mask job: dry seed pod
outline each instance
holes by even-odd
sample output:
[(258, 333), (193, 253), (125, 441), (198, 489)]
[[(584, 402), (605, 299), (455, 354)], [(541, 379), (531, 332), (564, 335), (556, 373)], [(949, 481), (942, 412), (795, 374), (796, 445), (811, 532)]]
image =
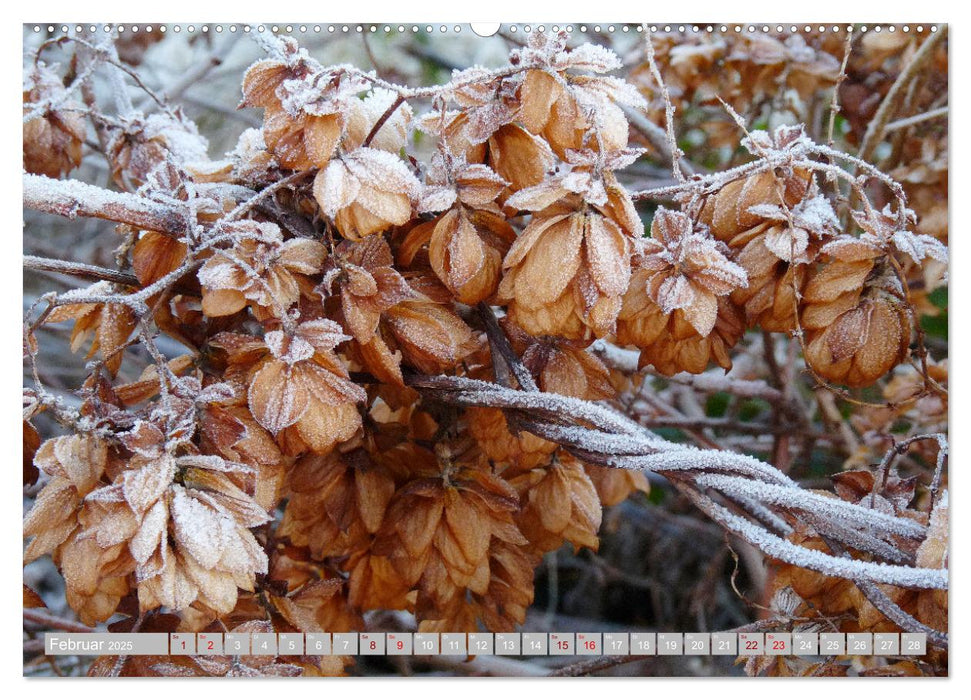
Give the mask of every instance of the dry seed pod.
[(667, 314), (646, 295), (646, 271), (636, 271), (632, 277), (631, 287), (624, 299), (624, 305), (618, 317), (616, 336), (619, 344), (633, 345), (641, 349), (639, 367), (653, 366), (659, 373), (669, 376), (682, 372), (702, 373), (712, 361), (728, 371), (732, 366), (730, 351), (742, 337), (745, 330), (744, 319), (738, 309), (725, 297), (718, 297), (714, 325), (707, 335), (701, 336), (682, 310), (677, 309)]
[[(628, 122), (619, 104), (640, 107), (644, 106), (644, 100), (633, 86), (620, 79), (588, 73), (604, 73), (620, 67), (621, 61), (612, 51), (587, 44), (571, 50), (566, 47), (567, 35), (563, 32), (555, 34), (538, 32), (530, 35), (527, 47), (513, 52), (512, 61), (517, 64), (531, 67), (525, 74), (519, 92), (520, 108), (518, 117), (527, 130), (544, 138), (561, 158), (566, 158), (570, 150), (589, 148), (610, 151), (626, 148), (628, 140)], [(589, 74), (578, 74), (571, 71), (584, 71)]]
[(599, 547), (598, 533), (602, 517), (602, 508), (596, 488), (580, 461), (567, 454), (558, 454), (549, 467), (533, 469), (512, 479), (511, 483), (520, 493), (524, 503), (523, 507), (516, 515), (518, 526), (526, 536), (530, 548), (540, 554), (557, 549), (567, 540), (577, 548), (586, 547), (595, 550)]
[(397, 257), (402, 265), (410, 266), (419, 248), (427, 244), (429, 262), (436, 275), (461, 303), (472, 305), (493, 296), (498, 285), (502, 258), (517, 235), (512, 227), (507, 223), (495, 201), (508, 184), (486, 165), (457, 163), (446, 151), (444, 156), (435, 156), (429, 171), (429, 184), (419, 204), (420, 212), (447, 211), (432, 221), (420, 223), (410, 230), (402, 243)]
[(755, 174), (743, 179), (730, 182), (707, 199), (698, 218), (699, 222), (707, 225), (714, 237), (734, 247), (733, 238), (765, 222), (765, 217), (749, 210), (758, 205), (780, 205), (784, 200), (786, 207), (792, 208), (805, 197), (809, 187), (810, 174), (804, 171), (784, 172), (781, 177), (772, 170)]
[(340, 142), (351, 111), (362, 108), (357, 95), (367, 89), (367, 83), (341, 72), (316, 72), (314, 66), (299, 57), (294, 57), (288, 62), (273, 60), (263, 60), (252, 65), (244, 77), (242, 86), (244, 98), (240, 106), (264, 108), (263, 136), (266, 146), (281, 166), (289, 169), (300, 170), (326, 166)]
[(419, 196), (420, 184), (405, 162), (389, 152), (373, 148), (363, 147), (332, 160), (315, 177), (313, 188), (314, 196), (322, 210), (334, 223), (344, 237), (354, 240), (385, 230), (394, 225), (401, 226), (412, 219), (412, 204)]
[(469, 433), (474, 438), (481, 449), (490, 459), (499, 464), (510, 464), (515, 468), (524, 470), (548, 463), (551, 454), (559, 448), (556, 444), (545, 440), (525, 431), (520, 431), (516, 436), (510, 431), (506, 417), (500, 409), (474, 407), (466, 410), (465, 415)]
[(323, 243), (303, 238), (293, 238), (284, 242), (282, 232), (275, 223), (244, 221), (227, 224), (225, 231), (236, 235), (236, 245), (232, 249), (218, 252), (206, 261), (197, 275), (203, 288), (202, 309), (207, 316), (213, 317), (231, 315), (251, 304), (258, 318), (279, 317), (300, 299), (302, 283), (305, 288), (310, 284), (306, 277), (320, 272), (327, 252)]
[(325, 318), (299, 324), (292, 333), (279, 330), (268, 331), (262, 339), (240, 334), (223, 333), (214, 337), (210, 344), (227, 352), (229, 365), (228, 372), (248, 384), (248, 405), (255, 419), (276, 437), (283, 452), (294, 456), (308, 450), (322, 454), (328, 452), (335, 444), (350, 439), (361, 426), (361, 418), (355, 403), (366, 400), (366, 394), (362, 388), (349, 380), (346, 366), (334, 352), (335, 346), (349, 339), (338, 324)]
[(853, 387), (869, 386), (903, 360), (906, 355), (911, 336), (911, 312), (903, 300), (899, 282), (883, 257), (884, 253), (871, 235), (858, 238), (846, 236), (833, 241), (822, 248), (827, 262), (812, 273), (806, 284), (801, 311), (801, 324), (806, 333), (806, 359), (812, 369), (826, 379)]
[(363, 548), (369, 543), (369, 536), (377, 531), (381, 524), (388, 504), (395, 490), (394, 477), (387, 468), (371, 459), (363, 450), (358, 449), (343, 455), (335, 451), (327, 455), (306, 455), (296, 462), (287, 475), (288, 503), (277, 534), (287, 537), (295, 545), (309, 547), (314, 557), (321, 560), (329, 556), (343, 556)]
[(898, 299), (884, 292), (875, 290), (867, 294), (852, 308), (842, 313), (829, 326), (807, 332), (805, 353), (807, 362), (813, 370), (826, 379), (855, 388), (869, 386), (885, 375), (906, 357), (911, 335), (910, 315), (905, 305)]
[(509, 183), (511, 191), (515, 191), (540, 184), (554, 167), (555, 159), (550, 147), (541, 137), (535, 136), (519, 125), (512, 123), (486, 127), (486, 136), (476, 133), (480, 125), (470, 123), (470, 115), (465, 112), (450, 116), (443, 128), (439, 128), (437, 115), (433, 113), (422, 120), (422, 127), (438, 135), (451, 153), (465, 158), (468, 163), (481, 163), (487, 165)]
[(779, 258), (766, 244), (766, 238), (784, 230), (783, 224), (764, 223), (735, 238), (736, 243), (744, 241), (746, 234), (754, 236), (734, 255), (734, 261), (744, 269), (748, 277), (748, 286), (734, 291), (731, 296), (732, 302), (743, 309), (746, 325), (750, 327), (759, 326), (770, 332), (788, 332), (796, 327), (797, 296), (802, 288), (806, 277), (805, 264), (792, 264)]
[(23, 527), (24, 537), (35, 536), (24, 551), (24, 562), (29, 562), (45, 554), (53, 552), (77, 527), (76, 510), (87, 495), (99, 485), (106, 466), (107, 456), (107, 445), (99, 438), (77, 435), (70, 435), (51, 439), (42, 444), (35, 457), (36, 465), (51, 477), (37, 496), (34, 506), (24, 519)]
[(502, 543), (520, 548), (527, 543), (512, 519), (519, 505), (517, 494), (508, 483), (493, 475), (484, 461), (468, 466), (454, 465), (445, 457), (445, 463), (438, 467), (439, 474), (419, 471), (414, 479), (399, 489), (388, 507), (387, 516), (372, 548), (374, 554), (388, 557), (401, 578), (410, 586), (418, 585), (419, 616), (439, 617), (456, 596), (489, 596), (492, 577), (490, 561)]
[(64, 99), (65, 89), (58, 76), (43, 64), (39, 64), (31, 74), (25, 76), (23, 90), (23, 115), (31, 113), (37, 104), (57, 101), (57, 109), (46, 109), (36, 117), (23, 123), (23, 168), (28, 172), (55, 178), (61, 177), (80, 165), (86, 128), (84, 117), (78, 111), (82, 106), (74, 99)]
[(143, 117), (137, 114), (124, 130), (119, 130), (109, 142), (106, 154), (111, 164), (112, 177), (120, 188), (134, 190), (143, 185), (156, 168), (167, 162), (174, 161), (180, 165), (205, 164), (208, 160), (208, 141), (200, 135), (194, 123), (178, 114), (178, 118), (164, 112)]
[(838, 234), (839, 223), (828, 200), (817, 193), (809, 174), (798, 171), (783, 179), (773, 172), (765, 172), (729, 184), (707, 202), (700, 215), (700, 220), (710, 222), (713, 234), (733, 248), (733, 260), (747, 272), (749, 284), (732, 292), (732, 302), (744, 309), (747, 326), (760, 326), (769, 332), (787, 332), (795, 329), (797, 300), (805, 281), (805, 264), (813, 262), (824, 242)]
[(613, 327), (629, 282), (632, 232), (622, 227), (631, 224), (624, 208), (619, 213), (610, 198), (601, 209), (584, 206), (570, 197), (537, 213), (530, 223), (511, 247), (503, 263), (504, 273), (498, 292), (499, 299), (509, 302), (508, 315), (517, 325), (533, 336), (552, 335), (575, 340), (588, 340), (606, 335)]
[(728, 351), (740, 338), (744, 329), (735, 306), (727, 299), (728, 295), (748, 284), (745, 270), (729, 260), (703, 227), (695, 227), (688, 216), (683, 213), (659, 208), (652, 223), (652, 237), (644, 243), (618, 318), (616, 333), (619, 343), (634, 345), (641, 349), (640, 366), (651, 364), (661, 373), (672, 374), (682, 371), (697, 373), (704, 371), (711, 359), (726, 369), (732, 367)]
[[(129, 337), (137, 325), (137, 317), (133, 309), (126, 305), (111, 303), (80, 303), (57, 306), (46, 318), (44, 323), (56, 323), (68, 320), (75, 320), (71, 336), (71, 350), (76, 353), (84, 344), (88, 338), (92, 338), (92, 344), (87, 356), (89, 358), (99, 351), (109, 372), (113, 375), (117, 374), (124, 358), (124, 350)], [(113, 293), (112, 285), (107, 282), (98, 282), (84, 291), (93, 296)]]

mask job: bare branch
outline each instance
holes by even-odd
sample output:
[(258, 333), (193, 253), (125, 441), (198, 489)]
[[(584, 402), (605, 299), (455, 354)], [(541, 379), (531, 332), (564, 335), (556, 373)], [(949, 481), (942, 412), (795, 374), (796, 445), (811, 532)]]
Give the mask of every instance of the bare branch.
[(858, 153), (859, 160), (869, 161), (876, 147), (882, 139), (888, 122), (895, 113), (903, 96), (911, 80), (915, 79), (937, 46), (947, 35), (947, 25), (942, 24), (923, 43), (904, 70), (900, 74), (885, 96), (873, 118), (869, 123)]
[(189, 209), (161, 203), (134, 194), (115, 192), (74, 180), (55, 180), (45, 176), (23, 173), (23, 200), (25, 208), (74, 219), (80, 216), (103, 219), (172, 235), (187, 233), (187, 221), (191, 215)]

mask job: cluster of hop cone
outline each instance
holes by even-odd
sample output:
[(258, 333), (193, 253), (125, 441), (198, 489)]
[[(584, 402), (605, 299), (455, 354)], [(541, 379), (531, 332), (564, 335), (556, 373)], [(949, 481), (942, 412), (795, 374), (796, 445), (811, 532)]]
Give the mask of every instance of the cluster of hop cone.
[[(665, 375), (732, 366), (733, 350), (749, 329), (793, 336), (816, 378), (852, 388), (871, 385), (909, 357), (915, 322), (903, 268), (947, 256), (942, 243), (910, 232), (915, 221), (901, 202), (878, 211), (855, 189), (843, 193), (800, 126), (752, 133), (743, 142), (756, 159), (736, 173), (681, 179), (645, 224), (634, 203), (650, 196), (624, 187), (618, 174), (646, 152), (633, 146), (625, 110), (645, 107), (644, 97), (628, 82), (605, 74), (622, 65), (611, 51), (588, 43), (569, 50), (564, 34), (535, 33), (502, 70), (470, 68), (437, 88), (403, 88), (347, 66), (322, 67), (290, 40), (280, 40), (243, 78), (243, 105), (263, 109), (263, 127), (247, 130), (227, 158), (212, 160), (195, 126), (175, 110), (94, 121), (117, 187), (154, 202), (191, 208), (191, 222), (178, 231), (121, 224), (119, 259), (131, 268), (136, 284), (105, 281), (58, 300), (43, 323), (74, 321), (71, 345), (102, 355), (81, 387), (81, 409), (63, 418), (71, 433), (42, 442), (29, 420), (50, 407), (38, 391), (26, 410), (25, 443), (48, 478), (25, 522), (28, 561), (50, 553), (65, 577), (68, 604), (90, 625), (118, 612), (174, 610), (173, 627), (198, 630), (270, 619), (276, 630), (360, 629), (365, 611), (410, 609), (422, 630), (505, 630), (523, 622), (533, 598), (533, 572), (545, 554), (564, 544), (596, 548), (602, 509), (649, 487), (643, 474), (585, 464), (556, 445), (517, 428), (498, 407), (442, 407), (408, 385), (409, 374), (451, 374), (501, 382), (476, 306), (501, 310), (503, 333), (539, 390), (593, 401), (614, 398), (627, 383), (588, 350), (596, 339), (640, 350), (640, 365)], [(50, 68), (39, 63), (24, 88), (25, 114), (44, 99), (54, 106), (24, 124), (24, 166), (55, 179), (80, 165), (86, 114)], [(134, 382), (118, 382), (134, 336), (152, 350), (146, 323), (190, 349), (185, 355), (149, 365)], [(408, 152), (416, 129), (432, 138), (423, 161)], [(431, 105), (417, 116), (411, 103)]]

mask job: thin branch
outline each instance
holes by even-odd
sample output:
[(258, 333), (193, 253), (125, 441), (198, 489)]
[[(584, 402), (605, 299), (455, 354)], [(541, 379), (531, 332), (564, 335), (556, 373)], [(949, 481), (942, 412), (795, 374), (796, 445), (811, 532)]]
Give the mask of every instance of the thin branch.
[(940, 25), (938, 30), (925, 40), (906, 67), (905, 67), (887, 93), (868, 125), (858, 152), (858, 159), (865, 161), (870, 161), (874, 151), (883, 138), (887, 124), (895, 113), (910, 81), (916, 78), (939, 44), (947, 35), (947, 25)]
[(93, 628), (87, 626), (79, 622), (64, 619), (48, 613), (33, 609), (27, 609), (23, 610), (23, 621), (34, 623), (41, 626), (46, 629), (56, 629), (69, 632), (86, 633), (94, 631)]
[(404, 103), (405, 97), (400, 93), (389, 107), (376, 122), (366, 137), (362, 144), (363, 148), (369, 146), (373, 139), (398, 108)]
[[(668, 147), (672, 161), (672, 171), (675, 178), (680, 182), (684, 182), (686, 173), (681, 161), (684, 154), (678, 146), (674, 130), (674, 114), (675, 110), (671, 101), (669, 93), (661, 75), (655, 60), (655, 54), (653, 46), (653, 36), (648, 26), (644, 25), (646, 53), (651, 73), (661, 92), (665, 107), (665, 117)], [(691, 175), (690, 168), (687, 172)]]
[(947, 117), (949, 112), (949, 106), (944, 106), (932, 110), (888, 123), (883, 131), (887, 133), (903, 129), (928, 121), (942, 117)]
[(833, 89), (832, 99), (830, 107), (830, 112), (827, 130), (827, 145), (833, 147), (833, 137), (836, 117), (839, 112), (839, 90), (841, 85), (847, 77), (846, 70), (852, 50), (852, 44), (855, 34), (848, 31), (846, 36), (844, 54), (839, 73)]
[(29, 255), (23, 255), (23, 267), (27, 269), (61, 273), (81, 278), (108, 281), (132, 287), (136, 287), (141, 284), (135, 275), (98, 266)]

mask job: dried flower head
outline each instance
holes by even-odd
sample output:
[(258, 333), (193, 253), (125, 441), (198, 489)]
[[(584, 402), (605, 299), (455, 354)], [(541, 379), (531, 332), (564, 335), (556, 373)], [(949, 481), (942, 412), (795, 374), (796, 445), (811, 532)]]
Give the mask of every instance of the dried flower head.
[(83, 143), (86, 133), (86, 126), (80, 104), (69, 95), (55, 72), (43, 64), (36, 64), (31, 72), (25, 74), (23, 90), (23, 115), (38, 114), (23, 123), (23, 166), (26, 171), (55, 178), (65, 175), (81, 164)]

